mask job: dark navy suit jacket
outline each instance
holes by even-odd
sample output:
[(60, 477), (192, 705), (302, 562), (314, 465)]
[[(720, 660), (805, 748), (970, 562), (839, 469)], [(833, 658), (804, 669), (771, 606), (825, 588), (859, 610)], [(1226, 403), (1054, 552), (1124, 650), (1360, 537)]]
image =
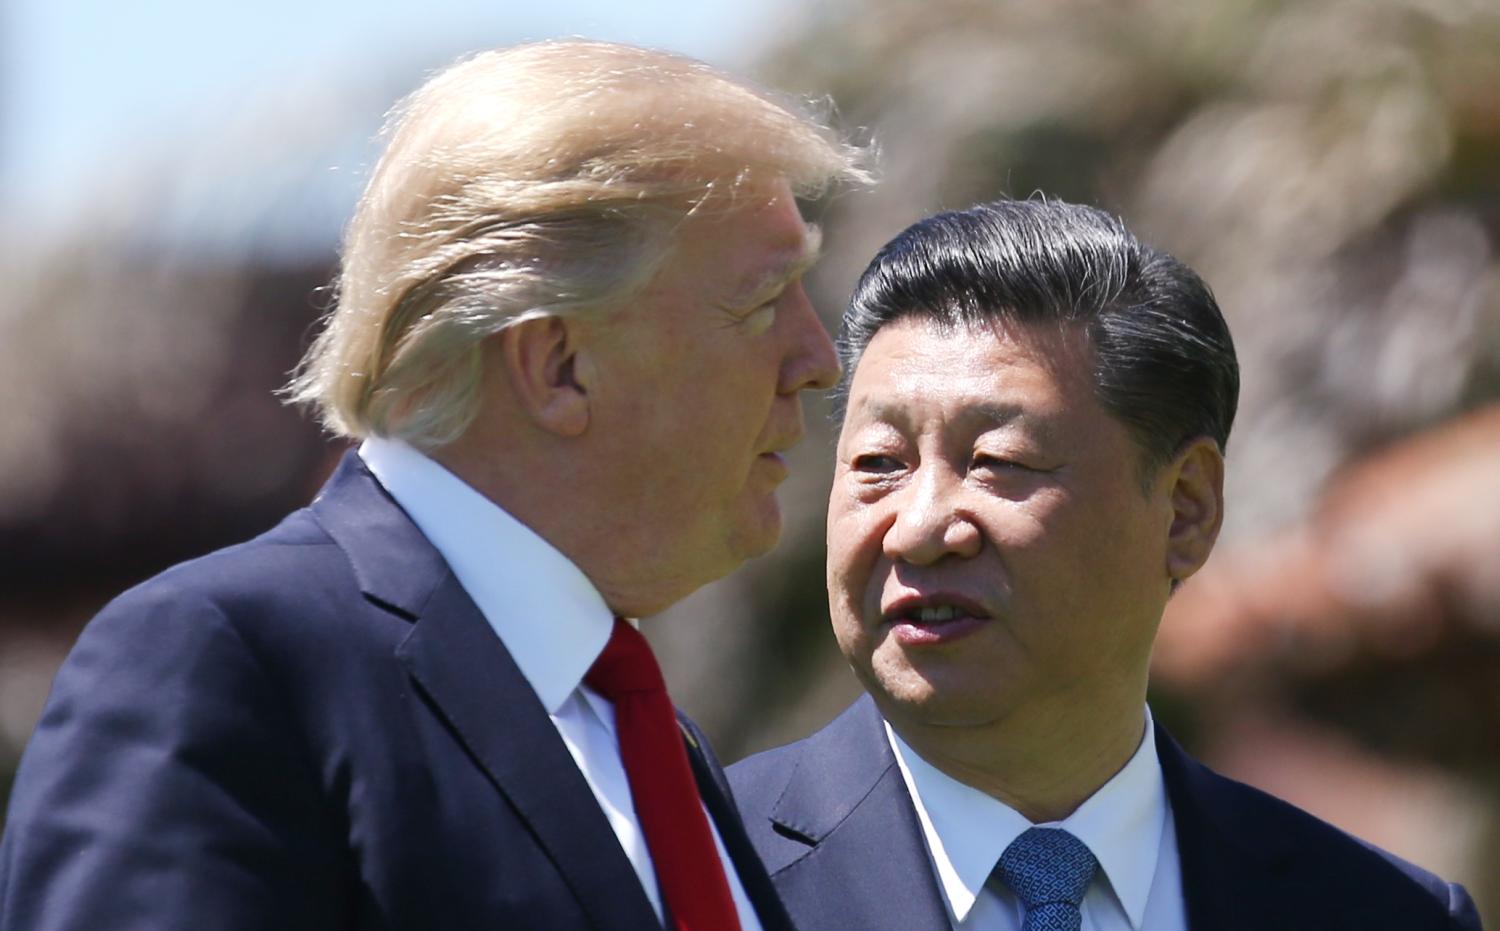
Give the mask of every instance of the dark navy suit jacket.
[[(0, 931), (128, 929), (637, 929), (661, 927), (628, 860), (542, 705), (493, 631), (432, 546), (351, 453), (315, 502), (260, 538), (170, 570), (120, 597), (91, 622), (63, 666), (16, 777), (0, 854)], [(722, 773), (691, 724), (684, 724), (700, 791), (767, 929), (789, 923), (734, 811)]]
[[(873, 701), (866, 695), (820, 732), (800, 742), (759, 754), (729, 768), (729, 777), (752, 838), (797, 926), (820, 931), (912, 931), (947, 928), (950, 922), (911, 800)], [(1193, 760), (1158, 726), (1157, 746), (1176, 827), (1189, 927), (1194, 931), (1357, 931), (1479, 928), (1479, 919), (1466, 891), (1357, 840), (1272, 796), (1220, 776)]]

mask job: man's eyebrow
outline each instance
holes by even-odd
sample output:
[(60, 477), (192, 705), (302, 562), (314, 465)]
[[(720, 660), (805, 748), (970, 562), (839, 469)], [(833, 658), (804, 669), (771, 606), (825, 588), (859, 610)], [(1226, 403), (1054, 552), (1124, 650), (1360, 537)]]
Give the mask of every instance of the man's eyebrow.
[(821, 229), (815, 224), (805, 223), (801, 251), (796, 253), (788, 251), (786, 260), (767, 267), (748, 277), (725, 303), (727, 306), (744, 308), (756, 306), (772, 298), (790, 283), (809, 270), (820, 259), (822, 236)]
[(1029, 409), (1017, 404), (998, 403), (977, 405), (966, 412), (966, 416), (988, 429), (996, 429), (1013, 424), (1044, 444), (1053, 444), (1059, 441), (1058, 425), (1052, 418), (1033, 409)]
[[(997, 427), (1019, 419), (1027, 419), (1025, 409), (1017, 404), (1001, 402), (976, 404), (966, 408), (962, 415), (966, 419)], [(911, 419), (909, 406), (899, 399), (891, 399), (864, 397), (855, 407), (878, 421), (899, 424)]]

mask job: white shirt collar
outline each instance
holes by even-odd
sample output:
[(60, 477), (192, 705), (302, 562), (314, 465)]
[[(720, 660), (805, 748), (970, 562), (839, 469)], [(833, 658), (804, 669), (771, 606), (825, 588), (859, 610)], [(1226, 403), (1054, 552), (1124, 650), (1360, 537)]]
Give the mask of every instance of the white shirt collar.
[(603, 650), (612, 630), (613, 614), (596, 588), (577, 566), (543, 538), (433, 460), (403, 442), (371, 436), (362, 443), (358, 453), (375, 476), (447, 562), (456, 578), (498, 635), (550, 715), (556, 713)]
[[(1004, 803), (939, 771), (916, 754), (886, 723), (887, 734), (918, 815), (941, 886), (958, 923), (965, 919), (1004, 850), (1032, 823)], [(1132, 757), (1122, 769), (1066, 819), (1045, 826), (1066, 829), (1092, 850), (1133, 928), (1141, 928), (1156, 869), (1159, 847), (1167, 812), (1167, 799), (1154, 739), (1154, 724), (1148, 707), (1143, 739)]]

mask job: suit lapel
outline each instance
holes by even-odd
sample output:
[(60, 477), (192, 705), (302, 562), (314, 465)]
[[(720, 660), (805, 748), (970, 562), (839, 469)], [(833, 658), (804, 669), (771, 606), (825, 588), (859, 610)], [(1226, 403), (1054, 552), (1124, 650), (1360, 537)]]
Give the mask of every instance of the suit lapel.
[(786, 901), (822, 911), (816, 914), (797, 913), (794, 918), (809, 927), (855, 927), (872, 930), (947, 927), (950, 919), (937, 884), (914, 808), (873, 702), (866, 695), (825, 729), (808, 739), (770, 816), (777, 832), (806, 846), (781, 862), (766, 864)]
[(698, 790), (724, 844), (732, 863), (765, 931), (792, 931), (793, 926), (783, 904), (749, 838), (720, 765), (696, 725), (679, 712), (679, 717)]
[(539, 701), (506, 649), (435, 550), (351, 452), (313, 507), (320, 521), (349, 556), (362, 590), (370, 599), (416, 621), (395, 653), (470, 755), (519, 814), (598, 928), (625, 930), (660, 925), (636, 875), (587, 784)]

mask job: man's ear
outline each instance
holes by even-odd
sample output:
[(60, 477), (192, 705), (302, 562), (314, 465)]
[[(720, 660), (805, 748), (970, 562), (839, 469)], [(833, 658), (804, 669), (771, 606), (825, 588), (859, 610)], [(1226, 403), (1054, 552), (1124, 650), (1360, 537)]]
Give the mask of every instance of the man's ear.
[(586, 362), (581, 358), (576, 322), (560, 317), (541, 317), (520, 322), (506, 328), (497, 335), (501, 363), (518, 403), (541, 429), (563, 436), (579, 436), (588, 427), (590, 412)]
[(1166, 569), (1174, 583), (1181, 582), (1195, 573), (1207, 560), (1222, 526), (1224, 461), (1217, 443), (1208, 437), (1199, 437), (1183, 449), (1168, 466), (1171, 485), (1169, 490), (1172, 515), (1166, 551)]

